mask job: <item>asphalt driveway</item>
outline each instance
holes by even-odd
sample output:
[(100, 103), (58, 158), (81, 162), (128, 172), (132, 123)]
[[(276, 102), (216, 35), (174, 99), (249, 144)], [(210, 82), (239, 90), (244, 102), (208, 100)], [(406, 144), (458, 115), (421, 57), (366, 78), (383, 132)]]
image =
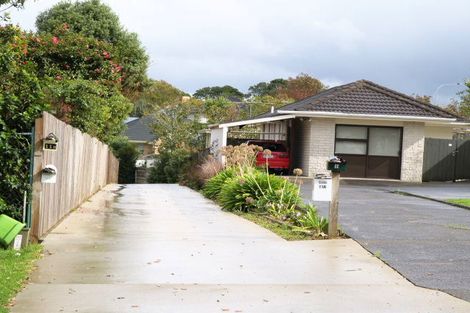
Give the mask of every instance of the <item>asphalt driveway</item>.
[[(470, 210), (460, 208), (420, 198), (391, 193), (391, 191), (399, 190), (440, 199), (470, 197), (470, 183), (434, 183), (417, 185), (372, 181), (355, 181), (343, 180), (341, 184), (340, 197), (340, 225), (345, 232), (372, 253), (378, 256), (416, 285), (441, 290), (470, 302)], [(309, 200), (311, 193), (311, 181), (306, 181), (302, 187), (304, 198)], [(321, 213), (328, 216), (328, 203), (316, 203)]]

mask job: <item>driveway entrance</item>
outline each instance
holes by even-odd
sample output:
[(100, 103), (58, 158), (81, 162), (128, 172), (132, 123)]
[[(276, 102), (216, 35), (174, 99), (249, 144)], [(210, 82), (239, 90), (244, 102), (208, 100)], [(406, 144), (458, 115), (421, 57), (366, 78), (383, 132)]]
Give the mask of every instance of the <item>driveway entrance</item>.
[(224, 212), (216, 205), (190, 189), (176, 185), (130, 185), (119, 192), (116, 202), (112, 202), (111, 191), (101, 192), (70, 216), (45, 239), (45, 258), (38, 263), (38, 270), (32, 275), (32, 283), (18, 295), (11, 313), (74, 312), (100, 313), (123, 312), (193, 312), (283, 312), (382, 312), (457, 312), (470, 313), (470, 304), (441, 292), (416, 287), (369, 253), (352, 240), (329, 240), (288, 242), (263, 228), (230, 213)]

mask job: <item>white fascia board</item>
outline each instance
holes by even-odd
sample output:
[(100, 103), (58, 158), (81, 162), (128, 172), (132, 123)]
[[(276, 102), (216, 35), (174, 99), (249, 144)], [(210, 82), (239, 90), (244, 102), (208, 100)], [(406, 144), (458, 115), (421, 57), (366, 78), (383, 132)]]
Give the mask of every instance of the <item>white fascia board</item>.
[(447, 124), (451, 123), (456, 122), (457, 118), (438, 118), (434, 117), (412, 116), (391, 115), (369, 114), (356, 114), (335, 112), (307, 111), (288, 111), (278, 110), (277, 113), (282, 114), (294, 114), (298, 117), (316, 117), (333, 118), (356, 119), (364, 119), (387, 120), (395, 121), (399, 120), (401, 121), (424, 122), (443, 122)]
[(247, 125), (255, 124), (264, 123), (275, 121), (290, 119), (292, 119), (296, 117), (296, 115), (281, 115), (279, 116), (278, 116), (262, 118), (247, 120), (240, 121), (227, 123), (215, 125), (211, 125), (210, 128), (218, 128), (231, 127)]

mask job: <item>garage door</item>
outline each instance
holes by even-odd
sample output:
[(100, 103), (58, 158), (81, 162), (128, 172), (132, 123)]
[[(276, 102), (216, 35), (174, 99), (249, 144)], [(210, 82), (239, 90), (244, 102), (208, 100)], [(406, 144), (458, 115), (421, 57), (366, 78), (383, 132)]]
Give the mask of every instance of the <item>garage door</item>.
[(396, 127), (362, 126), (348, 125), (336, 125), (335, 154), (342, 157), (348, 161), (348, 170), (341, 175), (347, 177), (370, 178), (381, 178), (400, 179), (401, 159), (402, 133), (402, 128)]

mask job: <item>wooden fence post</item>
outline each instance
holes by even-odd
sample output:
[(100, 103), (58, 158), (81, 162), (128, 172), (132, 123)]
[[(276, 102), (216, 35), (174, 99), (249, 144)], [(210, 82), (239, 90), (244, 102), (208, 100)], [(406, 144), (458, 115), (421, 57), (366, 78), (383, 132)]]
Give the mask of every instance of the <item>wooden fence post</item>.
[(42, 189), (41, 176), (42, 171), (43, 167), (43, 153), (42, 144), (44, 125), (44, 121), (43, 117), (42, 117), (35, 120), (34, 149), (34, 154), (33, 181), (32, 187), (31, 224), (31, 232), (30, 237), (33, 242), (39, 241), (39, 233), (40, 211), (40, 205)]
[(339, 196), (340, 174), (339, 172), (332, 172), (332, 198), (330, 204), (329, 211), (328, 238), (336, 238), (338, 235), (338, 210)]

